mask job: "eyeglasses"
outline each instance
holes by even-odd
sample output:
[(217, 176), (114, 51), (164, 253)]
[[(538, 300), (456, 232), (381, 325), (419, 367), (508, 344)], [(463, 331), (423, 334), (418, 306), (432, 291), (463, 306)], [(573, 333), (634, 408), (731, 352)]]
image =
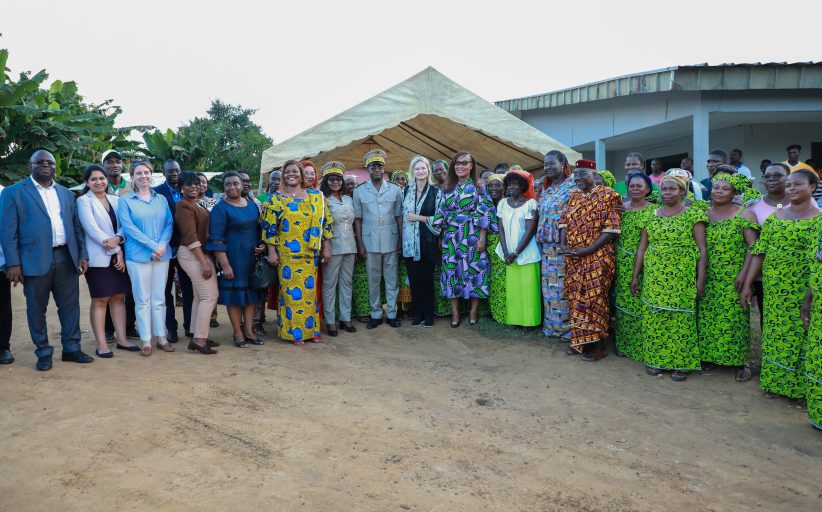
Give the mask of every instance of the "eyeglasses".
[(468, 166), (472, 165), (472, 161), (468, 160), (470, 161), (459, 161), (455, 162), (455, 166)]
[(33, 166), (38, 167), (56, 167), (56, 163), (55, 161), (47, 160), (37, 160), (39, 161), (34, 161), (30, 162)]

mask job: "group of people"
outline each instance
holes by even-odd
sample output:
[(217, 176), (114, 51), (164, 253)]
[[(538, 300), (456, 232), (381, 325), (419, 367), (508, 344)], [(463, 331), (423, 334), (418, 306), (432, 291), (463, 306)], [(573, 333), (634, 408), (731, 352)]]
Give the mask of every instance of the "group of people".
[[(113, 330), (116, 349), (150, 355), (154, 349), (172, 353), (177, 337), (172, 292), (175, 275), (183, 291), (184, 328), (192, 351), (214, 355), (220, 343), (209, 338), (217, 304), (226, 306), (235, 346), (263, 345), (265, 310), (276, 310), (278, 338), (298, 345), (357, 330), (352, 320), (365, 315), (365, 328), (401, 327), (399, 303), (409, 303), (412, 327), (433, 327), (435, 316), (450, 316), (450, 326), (457, 329), (465, 316), (474, 325), (485, 311), (505, 325), (542, 329), (543, 335), (567, 342), (566, 353), (594, 363), (606, 355), (605, 339), (613, 338), (617, 354), (642, 362), (651, 376), (669, 372), (674, 381), (684, 381), (692, 371), (734, 366), (736, 381), (749, 381), (750, 303), (756, 298), (762, 327), (762, 389), (768, 394), (806, 401), (812, 425), (822, 427), (822, 213), (814, 198), (819, 179), (817, 173), (773, 162), (763, 170), (764, 195), (754, 190), (750, 176), (724, 161), (720, 149), (708, 155), (709, 188), (694, 182), (688, 168), (661, 169), (658, 161), (647, 174), (642, 154), (632, 153), (626, 157), (624, 182), (585, 159), (572, 166), (560, 151), (546, 153), (540, 179), (518, 166), (501, 165), (481, 172), (471, 152), (459, 152), (449, 161), (415, 156), (404, 171), (385, 177), (387, 154), (377, 148), (363, 157), (370, 179), (359, 185), (336, 160), (319, 167), (309, 160), (289, 160), (269, 174), (269, 189), (254, 198), (248, 176), (234, 170), (222, 174), (223, 199), (209, 198), (206, 176), (183, 170), (173, 159), (164, 163), (165, 183), (152, 189), (152, 164), (133, 161), (125, 181), (121, 156), (112, 150), (84, 171), (85, 190), (78, 199), (54, 182), (56, 161), (48, 151), (35, 151), (29, 163), (32, 176), (0, 193), (0, 268), (4, 269), (0, 298), (9, 303), (8, 283), (24, 285), (29, 327), (36, 349), (38, 371), (51, 369), (53, 348), (48, 343), (45, 315), (50, 293), (55, 297), (62, 328), (63, 360), (86, 363), (94, 359), (80, 350), (78, 275), (85, 274), (91, 298), (90, 316), (99, 358), (113, 357), (106, 335)], [(258, 288), (259, 273), (276, 272), (273, 284)], [(7, 343), (0, 345), (0, 364), (14, 361)], [(2, 307), (1, 343), (12, 313)]]

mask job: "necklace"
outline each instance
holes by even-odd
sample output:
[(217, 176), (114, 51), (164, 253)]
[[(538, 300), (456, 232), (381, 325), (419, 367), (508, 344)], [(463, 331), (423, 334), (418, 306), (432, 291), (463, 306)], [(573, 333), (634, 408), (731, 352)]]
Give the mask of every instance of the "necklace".
[(669, 217), (677, 215), (685, 209), (685, 207), (684, 205), (680, 203), (680, 207), (675, 211), (669, 213), (671, 214), (665, 215), (665, 217)]

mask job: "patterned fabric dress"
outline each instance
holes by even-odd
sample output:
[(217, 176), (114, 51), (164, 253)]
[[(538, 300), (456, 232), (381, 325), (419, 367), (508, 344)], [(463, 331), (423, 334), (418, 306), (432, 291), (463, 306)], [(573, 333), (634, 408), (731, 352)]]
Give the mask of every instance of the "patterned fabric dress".
[(630, 287), (634, 266), (636, 250), (639, 244), (642, 224), (645, 216), (652, 215), (656, 205), (650, 205), (640, 210), (624, 210), (621, 221), (621, 234), (616, 243), (615, 309), (615, 342), (618, 351), (627, 357), (636, 361), (641, 361), (643, 357), (642, 303), (640, 299), (631, 294)]
[(822, 233), (820, 233), (817, 244), (811, 258), (810, 285), (813, 295), (813, 300), (810, 315), (810, 323), (808, 334), (804, 374), (807, 382), (806, 397), (809, 421), (816, 428), (822, 430)]
[(762, 365), (760, 377), (760, 386), (764, 391), (794, 398), (804, 398), (806, 389), (805, 380), (803, 376), (803, 359), (807, 333), (800, 317), (800, 311), (809, 282), (810, 262), (807, 251), (816, 246), (817, 238), (822, 227), (822, 216), (804, 220), (785, 220), (772, 215), (764, 222), (759, 240), (751, 250), (751, 254), (765, 254), (762, 269), (764, 300), (764, 324), (762, 330)]
[(463, 184), (458, 183), (451, 193), (444, 190), (437, 198), (437, 209), (433, 219), (433, 225), (441, 231), (443, 240), (442, 261), (442, 271), (440, 283), (444, 298), (475, 298), (487, 299), (489, 295), (489, 280), (490, 258), (487, 250), (481, 253), (476, 248), (481, 228), (491, 232), (496, 230), (495, 208), (491, 199), (475, 186), (473, 180), (469, 179)]
[(706, 228), (706, 244), (708, 259), (705, 293), (698, 305), (698, 326), (701, 361), (726, 366), (745, 366), (748, 362), (750, 343), (750, 313), (748, 308), (743, 308), (739, 302), (739, 296), (734, 287), (734, 281), (743, 267), (748, 248), (744, 235), (744, 229), (759, 230), (759, 225), (743, 219), (741, 207), (733, 218), (719, 221), (708, 221)]
[(569, 307), (564, 292), (565, 268), (565, 260), (564, 255), (559, 254), (559, 232), (557, 225), (561, 214), (565, 207), (570, 195), (576, 188), (574, 181), (567, 177), (562, 183), (556, 186), (551, 185), (546, 187), (539, 199), (539, 222), (536, 237), (541, 249), (541, 283), (543, 303), (543, 335), (553, 337), (561, 337), (570, 331)]
[[(572, 328), (571, 335), (571, 345), (580, 352), (585, 344), (598, 342), (608, 335), (610, 321), (609, 294), (615, 271), (615, 251), (613, 241), (602, 245), (593, 253), (586, 256), (576, 257), (570, 256), (565, 259), (565, 292), (569, 305)], [(566, 230), (566, 245), (571, 249), (589, 247), (604, 233), (620, 234), (620, 218), (617, 208), (621, 203), (621, 195), (609, 188), (599, 185), (588, 194), (579, 189), (572, 193), (557, 226)]]
[(707, 215), (699, 209), (692, 207), (680, 214), (670, 217), (660, 217), (654, 212), (644, 217), (642, 227), (648, 233), (648, 247), (645, 253), (640, 295), (643, 306), (642, 324), (644, 333), (643, 360), (647, 366), (660, 369), (685, 371), (701, 369), (695, 308), (697, 291), (696, 287), (698, 248), (693, 236), (693, 226), (699, 222), (707, 222)]
[[(370, 317), (371, 310), (369, 301), (367, 269), (366, 262), (357, 259), (354, 266), (352, 286), (352, 308), (351, 312), (352, 318), (363, 317)], [(384, 280), (381, 280), (381, 302), (385, 304), (385, 287)]]
[[(492, 317), (494, 321), (501, 324), (505, 324), (506, 309), (506, 266), (503, 260), (498, 256), (494, 250), (490, 250), (491, 262), (490, 291), (489, 303)], [(499, 235), (495, 233), (488, 235), (487, 248), (495, 248), (499, 242)]]
[(262, 235), (266, 243), (275, 245), (279, 255), (279, 266), (280, 290), (279, 297), (278, 334), (281, 339), (297, 341), (310, 340), (320, 335), (319, 311), (316, 292), (319, 255), (322, 239), (330, 239), (333, 235), (331, 214), (325, 206), (325, 199), (318, 190), (308, 189), (306, 198), (294, 198), (281, 194), (274, 194), (269, 202), (265, 204), (262, 225)]

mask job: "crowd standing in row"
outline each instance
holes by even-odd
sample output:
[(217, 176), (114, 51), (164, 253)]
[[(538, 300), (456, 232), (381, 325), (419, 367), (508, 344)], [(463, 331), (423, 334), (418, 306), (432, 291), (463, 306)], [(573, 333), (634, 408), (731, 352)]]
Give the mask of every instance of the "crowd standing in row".
[[(214, 355), (220, 343), (209, 338), (217, 303), (226, 306), (236, 348), (263, 344), (265, 310), (277, 310), (278, 338), (298, 344), (322, 341), (322, 323), (328, 336), (357, 332), (351, 319), (366, 315), (366, 329), (401, 326), (399, 304), (409, 303), (412, 327), (432, 327), (436, 315), (450, 315), (450, 327), (458, 329), (466, 311), (469, 324), (476, 323), (485, 309), (500, 323), (527, 328), (541, 326), (543, 334), (568, 343), (566, 353), (594, 363), (606, 355), (605, 340), (613, 337), (617, 354), (644, 363), (650, 376), (670, 371), (672, 380), (684, 381), (692, 371), (734, 366), (736, 381), (749, 381), (750, 302), (757, 300), (762, 328), (761, 386), (767, 395), (806, 401), (812, 425), (822, 427), (822, 214), (816, 198), (819, 177), (798, 163), (800, 147), (791, 144), (786, 162), (762, 165), (763, 194), (752, 188), (753, 176), (741, 161), (742, 151), (712, 151), (706, 160), (710, 177), (701, 183), (692, 181), (690, 158), (668, 171), (655, 159), (648, 174), (641, 154), (630, 152), (625, 161), (626, 180), (616, 183), (612, 174), (583, 159), (572, 167), (560, 151), (546, 153), (540, 180), (518, 166), (501, 165), (480, 172), (472, 154), (459, 151), (450, 162), (415, 156), (406, 169), (385, 180), (386, 153), (376, 149), (363, 157), (370, 179), (359, 186), (340, 161), (329, 161), (318, 170), (312, 161), (289, 160), (269, 174), (269, 188), (255, 199), (245, 172), (222, 173), (223, 200), (217, 201), (207, 194), (207, 179), (171, 160), (164, 163), (164, 184), (151, 188), (153, 169), (149, 162), (133, 162), (130, 181), (122, 178), (122, 156), (111, 150), (84, 171), (85, 189), (78, 199), (54, 182), (56, 161), (48, 151), (35, 151), (29, 163), (31, 177), (1, 192), (0, 265), (4, 272), (0, 294), (0, 364), (14, 362), (9, 345), (11, 318), (9, 283), (23, 284), (38, 370), (50, 370), (53, 361), (44, 317), (51, 293), (59, 309), (63, 361), (87, 363), (94, 359), (80, 350), (78, 275), (85, 274), (91, 298), (90, 319), (98, 358), (112, 358), (110, 346), (151, 356), (153, 348), (172, 353), (178, 338), (172, 291), (175, 281), (182, 287), (184, 327), (192, 351)], [(262, 276), (277, 269), (273, 284)]]

